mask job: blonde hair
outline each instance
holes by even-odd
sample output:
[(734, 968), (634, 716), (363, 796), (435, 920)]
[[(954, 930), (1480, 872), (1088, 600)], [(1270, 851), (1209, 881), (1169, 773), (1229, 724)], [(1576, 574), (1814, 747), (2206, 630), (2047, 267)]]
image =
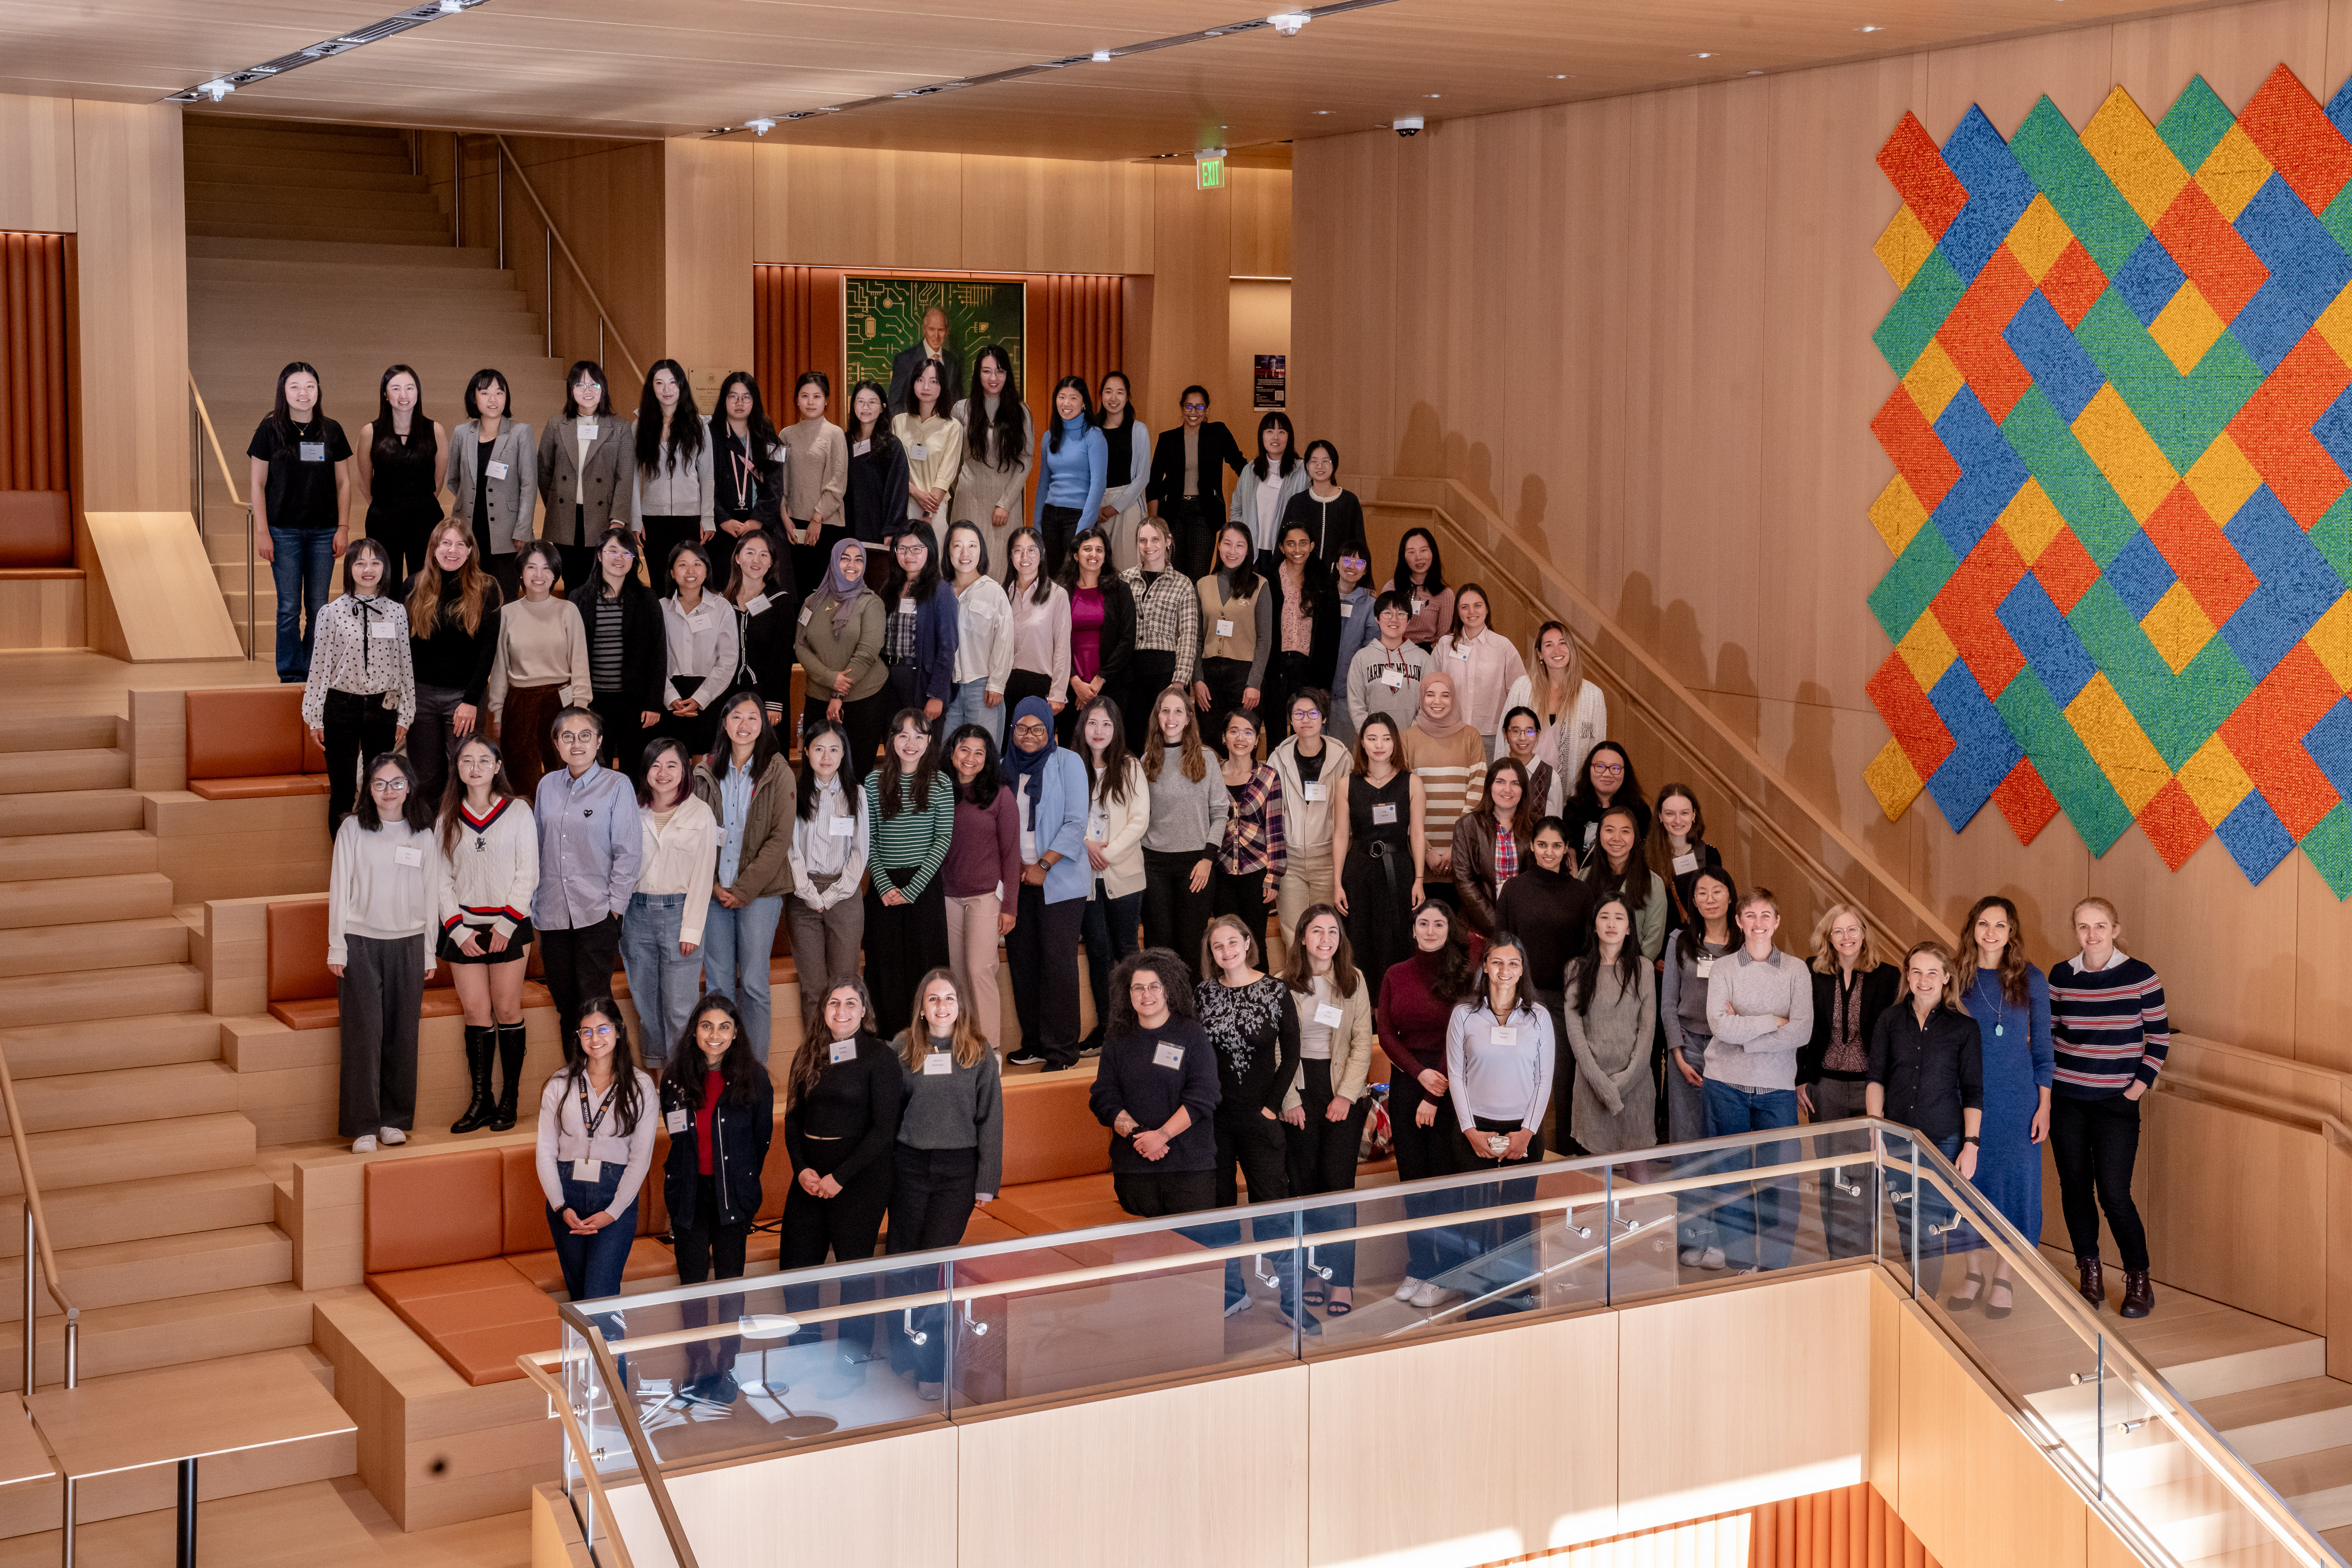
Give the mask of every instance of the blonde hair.
[(1908, 972), (1912, 960), (1924, 953), (1934, 956), (1945, 971), (1945, 980), (1938, 1004), (1968, 1016), (1964, 992), (1959, 982), (1959, 969), (1951, 952), (1939, 942), (1930, 940), (1915, 942), (1905, 953), (1904, 994), (1906, 999), (1910, 996)]
[(2076, 900), (2070, 911), (2070, 924), (2074, 916), (2078, 916), (2081, 910), (2086, 907), (2095, 908), (2105, 913), (2116, 934), (2113, 944), (2118, 952), (2126, 952), (2121, 938), (2122, 924), (2119, 914), (2113, 903), (2103, 896), (2087, 895)]
[(1862, 910), (1854, 904), (1841, 902), (1831, 905), (1817, 920), (1811, 932), (1811, 967), (1815, 972), (1825, 974), (1836, 973), (1840, 966), (1838, 957), (1830, 941), (1831, 929), (1841, 915), (1852, 915), (1862, 927), (1863, 942), (1855, 961), (1855, 972), (1859, 974), (1878, 966), (1869, 924)]

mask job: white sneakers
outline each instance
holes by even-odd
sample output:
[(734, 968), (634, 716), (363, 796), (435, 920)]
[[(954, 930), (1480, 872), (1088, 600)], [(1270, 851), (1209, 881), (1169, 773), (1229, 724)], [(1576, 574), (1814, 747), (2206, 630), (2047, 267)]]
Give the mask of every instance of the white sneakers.
[(355, 1139), (351, 1146), (354, 1153), (363, 1153), (376, 1152), (378, 1145), (378, 1139), (372, 1135), (363, 1135)]
[(400, 1129), (391, 1127), (381, 1127), (379, 1131), (379, 1140), (382, 1144), (388, 1147), (398, 1147), (407, 1142), (407, 1134)]
[(1720, 1270), (1726, 1267), (1727, 1259), (1724, 1251), (1718, 1247), (1685, 1247), (1679, 1253), (1679, 1261), (1682, 1267), (1712, 1270)]
[(1433, 1282), (1423, 1281), (1419, 1284), (1408, 1304), (1417, 1309), (1424, 1310), (1437, 1307), (1460, 1297), (1462, 1292), (1447, 1289)]
[(1393, 1299), (1401, 1302), (1410, 1304), (1413, 1296), (1425, 1286), (1425, 1282), (1414, 1277), (1406, 1276), (1393, 1293)]

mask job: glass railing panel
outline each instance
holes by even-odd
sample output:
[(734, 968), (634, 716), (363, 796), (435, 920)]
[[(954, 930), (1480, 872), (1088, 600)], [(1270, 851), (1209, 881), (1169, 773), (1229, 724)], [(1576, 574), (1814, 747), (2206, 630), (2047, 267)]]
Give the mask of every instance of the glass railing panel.
[(2287, 1568), (2311, 1561), (2283, 1541), (2271, 1518), (2249, 1503), (2194, 1447), (2182, 1427), (2193, 1426), (2198, 1418), (2167, 1394), (2139, 1386), (2134, 1376), (2111, 1363), (2103, 1385), (2098, 1433), (2100, 1485), (2106, 1501), (2128, 1513), (2147, 1539), (2177, 1563), (2226, 1564), (2230, 1568)]

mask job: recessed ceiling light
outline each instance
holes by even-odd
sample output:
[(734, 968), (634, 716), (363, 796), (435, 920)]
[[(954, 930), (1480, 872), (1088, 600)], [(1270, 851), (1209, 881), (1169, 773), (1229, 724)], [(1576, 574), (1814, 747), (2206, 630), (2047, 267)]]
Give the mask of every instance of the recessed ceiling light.
[(1549, 79), (1558, 80), (1562, 80), (1570, 79), (1570, 76), (1566, 74), (1557, 74), (1550, 77)]
[(1315, 110), (1315, 113), (1318, 115), (1330, 115), (1333, 111), (1326, 110)]
[(1762, 75), (1766, 73), (1760, 69), (1749, 69), (1746, 74), (1750, 77), (1755, 77)]
[(1093, 51), (1090, 58), (1093, 63), (1108, 63), (1112, 58), (1112, 51), (1105, 48)]
[(1440, 99), (1443, 95), (1436, 93), (1429, 93), (1424, 96), (1433, 100)]
[(1692, 58), (1702, 59), (1708, 59), (1716, 57), (1716, 51), (1701, 51), (1694, 54)]
[(1866, 34), (1885, 30), (1883, 25), (1864, 25), (1854, 30)]

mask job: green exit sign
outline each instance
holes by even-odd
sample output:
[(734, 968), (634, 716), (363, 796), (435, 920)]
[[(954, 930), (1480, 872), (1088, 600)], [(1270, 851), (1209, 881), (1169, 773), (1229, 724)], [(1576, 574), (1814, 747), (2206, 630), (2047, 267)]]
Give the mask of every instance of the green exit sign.
[(1198, 190), (1223, 189), (1227, 184), (1227, 163), (1224, 150), (1203, 151), (1196, 153), (1196, 183)]

